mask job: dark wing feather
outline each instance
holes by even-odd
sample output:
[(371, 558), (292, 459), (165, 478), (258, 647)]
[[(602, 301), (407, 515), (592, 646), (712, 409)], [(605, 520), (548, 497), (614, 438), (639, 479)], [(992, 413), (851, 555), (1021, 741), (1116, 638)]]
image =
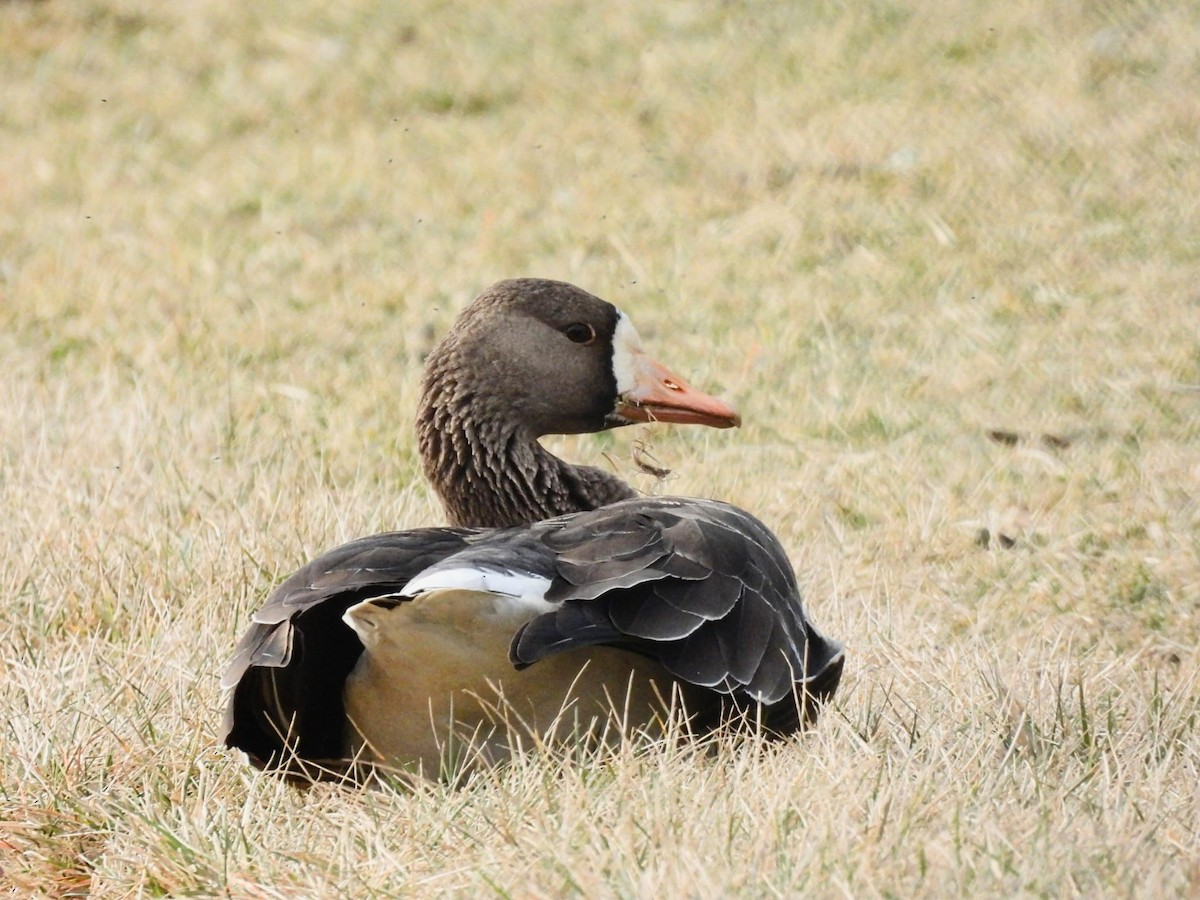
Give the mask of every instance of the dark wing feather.
[(245, 751), (258, 765), (287, 765), (291, 759), (312, 760), (336, 759), (344, 754), (345, 713), (342, 692), (346, 678), (357, 662), (363, 646), (341, 617), (352, 604), (397, 591), (417, 574), (452, 553), (462, 550), (481, 533), (470, 529), (432, 528), (376, 535), (346, 544), (305, 565), (282, 583), (253, 618), (254, 623), (244, 635), (222, 679), (222, 687), (233, 689), (224, 718), (225, 744)]
[[(595, 604), (601, 606), (607, 606), (608, 617), (621, 635), (658, 642), (684, 639), (695, 632), (704, 624), (705, 619), (701, 616), (690, 613), (662, 601), (653, 590), (636, 591), (621, 604)], [(568, 608), (574, 604), (567, 603)]]
[(729, 665), (721, 651), (715, 628), (704, 628), (697, 630), (681, 641), (663, 646), (659, 659), (671, 673), (690, 684), (717, 689), (724, 693), (736, 689), (737, 685), (729, 681)]
[(717, 630), (722, 656), (729, 661), (731, 678), (738, 684), (748, 684), (753, 678), (769, 646), (774, 618), (771, 606), (754, 592), (744, 587), (738, 597), (734, 610), (727, 627)]
[(672, 579), (655, 582), (651, 591), (663, 604), (709, 621), (722, 619), (730, 613), (742, 594), (744, 585), (738, 578), (713, 571), (705, 579), (684, 581)]
[(564, 607), (556, 613), (539, 616), (519, 629), (513, 640), (510, 656), (517, 669), (523, 669), (543, 658), (574, 647), (599, 645), (620, 646), (625, 636), (614, 624), (603, 606), (590, 603), (580, 603)]
[(833, 695), (842, 666), (842, 648), (819, 633), (806, 618), (792, 569), (777, 539), (755, 517), (730, 505), (713, 501), (664, 498), (631, 500), (533, 526), (530, 533), (555, 555), (555, 576), (545, 598), (561, 605), (528, 623), (514, 638), (510, 654), (517, 667), (526, 667), (547, 656), (574, 647), (602, 644), (633, 650), (658, 661), (680, 680), (727, 695), (733, 709), (765, 706), (771, 727), (792, 730), (800, 725), (796, 696), (805, 695), (805, 717), (815, 717), (816, 702)]

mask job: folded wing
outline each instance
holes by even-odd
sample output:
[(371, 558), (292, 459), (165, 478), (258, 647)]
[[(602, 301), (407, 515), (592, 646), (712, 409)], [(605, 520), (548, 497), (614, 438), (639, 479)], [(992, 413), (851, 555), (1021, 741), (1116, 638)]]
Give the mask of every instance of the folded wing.
[(430, 528), (376, 535), (346, 544), (307, 564), (282, 583), (253, 618), (253, 626), (244, 634), (222, 679), (222, 688), (234, 689), (227, 704), (223, 726), (226, 745), (244, 750), (257, 765), (288, 765), (290, 760), (334, 760), (343, 756), (345, 735), (344, 683), (364, 649), (356, 634), (341, 618), (348, 607), (364, 600), (390, 595), (436, 561), (466, 548), (478, 531), (468, 529)]
[(520, 628), (513, 637), (509, 658), (519, 670), (571, 648), (604, 645), (630, 650), (657, 661), (679, 680), (726, 696), (726, 708), (740, 710), (762, 705), (774, 730), (786, 732), (815, 717), (818, 703), (832, 695), (840, 676), (843, 658), (842, 646), (822, 636), (805, 615), (793, 571), (775, 536), (752, 515), (725, 503), (690, 499), (637, 499), (494, 534), (437, 563), (400, 591), (403, 595), (444, 587), (464, 587), (464, 572), (490, 572), (496, 585), (501, 577), (533, 585), (547, 610)]

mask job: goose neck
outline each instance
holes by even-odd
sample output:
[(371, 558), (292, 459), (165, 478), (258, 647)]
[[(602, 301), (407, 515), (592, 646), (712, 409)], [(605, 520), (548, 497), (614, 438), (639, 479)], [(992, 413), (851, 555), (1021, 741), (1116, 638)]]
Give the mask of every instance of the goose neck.
[(571, 465), (539, 445), (536, 435), (528, 432), (480, 399), (468, 405), (431, 401), (424, 405), (418, 420), (418, 444), (425, 474), (441, 499), (452, 524), (461, 526), (504, 527), (525, 524), (559, 515), (591, 509), (634, 496), (634, 491), (617, 477), (594, 467)]

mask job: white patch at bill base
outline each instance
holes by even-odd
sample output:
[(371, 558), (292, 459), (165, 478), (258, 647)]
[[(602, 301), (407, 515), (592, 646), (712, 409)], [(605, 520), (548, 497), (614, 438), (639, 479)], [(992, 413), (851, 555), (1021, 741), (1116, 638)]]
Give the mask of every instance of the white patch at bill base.
[(618, 396), (622, 396), (633, 390), (637, 384), (637, 374), (636, 357), (645, 355), (640, 338), (634, 326), (626, 314), (618, 310), (618, 319), (613, 338), (612, 365)]

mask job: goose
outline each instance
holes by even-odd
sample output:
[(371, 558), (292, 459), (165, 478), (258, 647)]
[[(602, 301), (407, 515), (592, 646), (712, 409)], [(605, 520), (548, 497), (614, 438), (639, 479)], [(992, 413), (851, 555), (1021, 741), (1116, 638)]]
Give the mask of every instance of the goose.
[(840, 681), (845, 651), (813, 626), (804, 610), (793, 569), (778, 539), (752, 514), (719, 500), (639, 496), (626, 482), (599, 468), (567, 463), (538, 444), (543, 435), (597, 432), (641, 421), (735, 427), (741, 419), (725, 402), (699, 391), (647, 354), (629, 318), (614, 305), (568, 283), (528, 278), (498, 282), (468, 305), (427, 360), (417, 415), (418, 448), (425, 474), (446, 510), (450, 525), (378, 534), (350, 542), (311, 561), (281, 583), (253, 618), (221, 681), (229, 694), (223, 726), (224, 742), (258, 767), (300, 781), (357, 777), (366, 767), (443, 778), (455, 747), (475, 765), (502, 763), (525, 736), (556, 739), (570, 735), (600, 742), (641, 730), (659, 735), (673, 710), (681, 710), (689, 730), (702, 733), (750, 719), (769, 738), (789, 735), (814, 722)]

